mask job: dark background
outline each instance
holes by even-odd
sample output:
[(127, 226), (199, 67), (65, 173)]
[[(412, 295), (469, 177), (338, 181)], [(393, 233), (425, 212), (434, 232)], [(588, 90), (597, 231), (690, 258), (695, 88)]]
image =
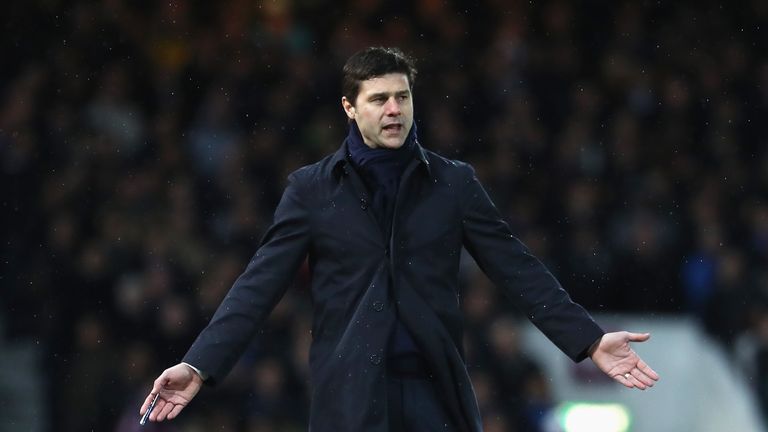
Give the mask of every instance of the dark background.
[[(539, 2), (496, 0), (454, 3), (437, 0), (328, 2), (314, 1), (161, 2), (114, 0), (98, 2), (52, 0), (4, 5), (0, 43), (0, 309), (5, 346), (27, 343), (40, 353), (31, 373), (43, 378), (40, 414), (49, 430), (135, 430), (140, 403), (163, 368), (176, 364), (251, 256), (269, 222), (289, 172), (336, 149), (346, 133), (346, 119), (340, 107), (340, 70), (348, 55), (368, 45), (398, 46), (416, 58), (415, 112), (422, 145), (446, 156), (471, 162), (515, 233), (549, 266), (576, 300), (594, 312), (695, 316), (723, 345), (768, 411), (768, 61), (768, 3), (758, 0), (742, 2)], [(305, 268), (227, 382), (214, 391), (205, 388), (178, 420), (154, 430), (305, 430), (307, 418), (307, 354), (311, 309)], [(462, 271), (468, 361), (488, 431), (534, 431), (554, 400), (535, 358), (528, 357), (517, 342), (519, 314), (468, 261)]]

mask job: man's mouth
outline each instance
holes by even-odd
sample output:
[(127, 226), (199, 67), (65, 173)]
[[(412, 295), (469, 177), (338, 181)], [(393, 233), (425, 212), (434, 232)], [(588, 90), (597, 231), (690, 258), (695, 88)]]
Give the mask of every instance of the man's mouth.
[(393, 124), (386, 125), (381, 128), (385, 131), (392, 132), (399, 132), (401, 131), (403, 126), (401, 124), (397, 123), (393, 123)]

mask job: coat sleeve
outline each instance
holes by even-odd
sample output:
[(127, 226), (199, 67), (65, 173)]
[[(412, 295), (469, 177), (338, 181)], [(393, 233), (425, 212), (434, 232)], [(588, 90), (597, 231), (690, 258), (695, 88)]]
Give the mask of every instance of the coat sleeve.
[(478, 180), (472, 167), (465, 164), (462, 168), (464, 181), (460, 204), (463, 218), (463, 242), (465, 247), (488, 277), (495, 283), (558, 348), (575, 361), (580, 361), (587, 357), (587, 349), (604, 333), (583, 307), (573, 302), (557, 280), (537, 258), (531, 254), (527, 247), (512, 234), (510, 229)]
[(274, 221), (265, 234), (257, 251), (243, 272), (234, 283), (206, 327), (199, 335), (182, 360), (203, 371), (210, 378), (205, 382), (212, 384), (222, 380), (240, 357), (255, 333), (285, 292), (307, 254), (310, 230), (308, 212), (300, 188), (302, 183), (294, 172), (289, 178), (289, 183), (274, 214)]

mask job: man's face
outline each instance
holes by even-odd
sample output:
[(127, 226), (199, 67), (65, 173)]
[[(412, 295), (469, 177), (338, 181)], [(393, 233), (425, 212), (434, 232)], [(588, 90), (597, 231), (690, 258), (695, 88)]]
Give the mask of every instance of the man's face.
[(347, 98), (342, 96), (342, 104), (348, 117), (356, 121), (366, 145), (372, 148), (386, 148), (395, 149), (402, 146), (413, 124), (413, 105), (411, 92), (407, 76), (401, 73), (391, 73), (361, 81), (358, 95), (353, 106)]

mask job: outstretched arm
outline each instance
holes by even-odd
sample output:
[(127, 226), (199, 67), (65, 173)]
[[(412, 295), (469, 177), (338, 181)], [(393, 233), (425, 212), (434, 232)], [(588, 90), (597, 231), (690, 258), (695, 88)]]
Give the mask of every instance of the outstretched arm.
[(474, 170), (468, 165), (463, 165), (465, 180), (457, 183), (465, 185), (460, 197), (460, 205), (462, 212), (463, 244), (484, 272), (528, 318), (541, 331), (564, 353), (577, 362), (587, 358), (588, 347), (605, 333), (594, 321), (584, 308), (574, 302), (549, 270), (515, 237), (475, 175)]
[(197, 393), (204, 382), (198, 370), (203, 371), (207, 383), (214, 384), (224, 378), (243, 352), (257, 329), (282, 296), (307, 253), (309, 242), (309, 224), (306, 200), (300, 195), (295, 173), (288, 177), (290, 181), (276, 210), (273, 224), (267, 231), (258, 250), (243, 273), (235, 282), (207, 326), (200, 334), (180, 363), (166, 370), (155, 380), (153, 388), (140, 409), (142, 416), (148, 410), (155, 396), (159, 394), (156, 404), (149, 416), (149, 421), (160, 421), (175, 418)]
[(629, 388), (637, 388), (643, 390), (654, 385), (659, 379), (659, 375), (638, 356), (630, 347), (630, 342), (643, 342), (650, 338), (650, 333), (632, 333), (625, 331), (607, 333), (595, 342), (588, 353), (599, 369), (618, 382)]

